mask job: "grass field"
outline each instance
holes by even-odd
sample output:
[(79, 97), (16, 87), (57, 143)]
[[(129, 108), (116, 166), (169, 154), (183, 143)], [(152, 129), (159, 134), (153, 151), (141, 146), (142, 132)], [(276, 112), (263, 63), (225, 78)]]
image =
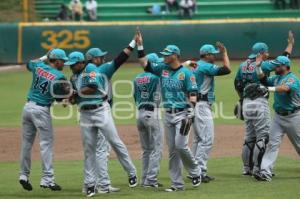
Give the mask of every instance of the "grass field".
[[(0, 72), (0, 81), (1, 99), (0, 108), (1, 112), (0, 119), (0, 127), (19, 126), (20, 124), (22, 108), (26, 100), (26, 94), (31, 82), (31, 73), (22, 71), (12, 71), (8, 72)], [(240, 122), (233, 117), (233, 108), (238, 98), (234, 90), (233, 81), (238, 66), (240, 62), (238, 61), (233, 61), (232, 64), (233, 71), (230, 76), (218, 77), (216, 79), (216, 99), (215, 108), (216, 116), (215, 120), (216, 124), (240, 124)], [(112, 81), (119, 80), (131, 81), (138, 73), (142, 71), (138, 64), (131, 64), (122, 67), (114, 76)], [(133, 92), (131, 86), (127, 83), (123, 83), (116, 86), (116, 90), (118, 94), (124, 94), (129, 95)], [(71, 119), (59, 120), (54, 119), (54, 125), (77, 125), (76, 113)], [(114, 101), (116, 106), (115, 110), (126, 107), (128, 105), (121, 105), (120, 102), (130, 102), (134, 107), (133, 99), (132, 97), (126, 98), (116, 98), (115, 96)], [(56, 105), (53, 110), (56, 116), (67, 116), (69, 109), (63, 109), (60, 105)], [(115, 120), (117, 124), (135, 124), (135, 117), (131, 117), (130, 119)], [(127, 116), (133, 112), (120, 112), (119, 115)], [(294, 66), (293, 71), (298, 74), (298, 69), (296, 66), (296, 62), (292, 65)], [(67, 67), (65, 71), (68, 77), (70, 76), (70, 72)], [(76, 111), (76, 107), (73, 107), (74, 114)], [(228, 116), (225, 118), (219, 116), (221, 115)]]
[[(183, 192), (169, 193), (163, 192), (163, 187), (157, 190), (141, 188), (130, 189), (127, 185), (127, 178), (119, 163), (114, 160), (110, 162), (110, 172), (113, 184), (121, 188), (121, 192), (103, 195), (95, 195), (99, 198), (108, 198), (113, 199), (117, 198), (128, 199), (148, 198), (163, 199), (185, 198), (196, 199), (214, 199), (218, 198), (227, 199), (236, 199), (240, 198), (247, 199), (259, 198), (270, 199), (298, 199), (300, 195), (299, 191), (300, 183), (300, 173), (299, 162), (288, 158), (280, 158), (275, 171), (279, 173), (271, 183), (257, 182), (254, 179), (240, 175), (241, 171), (241, 162), (239, 158), (218, 158), (210, 161), (209, 165), (210, 169), (210, 173), (216, 177), (215, 181), (208, 184), (203, 184), (197, 189), (192, 188), (191, 183), (186, 179), (186, 187), (187, 191)], [(43, 190), (39, 188), (40, 172), (40, 166), (39, 162), (34, 162), (33, 167), (31, 180), (35, 189), (31, 192), (26, 192), (19, 186), (17, 172), (19, 166), (15, 163), (0, 163), (0, 169), (1, 173), (0, 198), (7, 199), (28, 198), (54, 198), (59, 199), (82, 198), (86, 197), (81, 193), (82, 179), (82, 161), (65, 161), (63, 162), (55, 162), (56, 181), (65, 189), (61, 192), (52, 192), (48, 190)], [(159, 178), (164, 187), (169, 186), (169, 180), (167, 170), (167, 162), (163, 161)], [(134, 163), (140, 168), (140, 160)]]

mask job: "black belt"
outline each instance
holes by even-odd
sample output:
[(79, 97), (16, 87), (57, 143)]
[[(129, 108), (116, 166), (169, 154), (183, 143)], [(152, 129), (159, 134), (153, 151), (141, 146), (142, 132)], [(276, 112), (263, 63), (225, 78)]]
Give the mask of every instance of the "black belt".
[(80, 107), (82, 108), (79, 109), (84, 110), (94, 110), (98, 108), (104, 106), (101, 104), (92, 104), (88, 105), (84, 105)]
[(166, 112), (172, 114), (181, 112), (185, 110), (185, 108), (168, 108), (167, 107)]
[(145, 106), (141, 105), (142, 106), (138, 107), (138, 110), (143, 110), (150, 111), (154, 111), (154, 106), (149, 105)]
[(198, 93), (197, 99), (198, 103), (200, 101), (208, 101), (208, 94), (204, 94), (204, 95), (200, 93)]
[(300, 110), (300, 107), (295, 108), (294, 110), (290, 111), (276, 111), (277, 114), (281, 116), (287, 116), (297, 112)]
[(50, 107), (51, 105), (52, 104), (47, 104), (47, 105), (36, 102), (29, 100), (27, 101), (30, 102), (34, 103), (38, 106), (45, 107)]

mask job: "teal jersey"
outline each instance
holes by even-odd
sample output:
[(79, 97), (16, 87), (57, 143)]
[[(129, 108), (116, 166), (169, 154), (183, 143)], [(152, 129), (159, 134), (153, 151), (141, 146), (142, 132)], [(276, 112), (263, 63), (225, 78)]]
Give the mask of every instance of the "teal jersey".
[(115, 73), (118, 68), (116, 67), (115, 66), (114, 61), (110, 61), (112, 62), (107, 62), (99, 66), (97, 66), (98, 70), (98, 72), (106, 76), (107, 80), (109, 81), (112, 77), (114, 73)]
[[(73, 87), (78, 93), (78, 96), (76, 100), (76, 103), (80, 105), (91, 104), (101, 104), (106, 96), (106, 93), (103, 87), (105, 84), (106, 79), (103, 75), (98, 72), (99, 68), (95, 65), (91, 63), (90, 63), (85, 66), (85, 67), (80, 73), (72, 75), (71, 80)], [(96, 92), (92, 94), (88, 95), (84, 95), (80, 93), (80, 90), (85, 87), (89, 86), (88, 87), (96, 88)]]
[(147, 66), (146, 70), (160, 77), (161, 81), (161, 91), (163, 103), (163, 108), (186, 108), (188, 103), (187, 96), (188, 92), (197, 92), (197, 86), (194, 74), (187, 68), (181, 66), (174, 71), (169, 65), (162, 63), (154, 63), (148, 62), (148, 66)]
[(65, 80), (65, 77), (63, 73), (41, 61), (30, 61), (27, 65), (27, 69), (32, 72), (32, 78), (33, 78), (31, 86), (27, 96), (28, 100), (38, 103), (42, 105), (51, 105), (55, 99), (55, 95), (54, 97), (53, 94), (59, 94), (59, 81), (57, 80)]
[(220, 67), (214, 64), (210, 63), (207, 62), (203, 60), (199, 60), (197, 63), (197, 67), (193, 70), (194, 75), (195, 75), (198, 88), (198, 93), (203, 95), (207, 95), (209, 102), (212, 103), (215, 101), (214, 86), (215, 88), (214, 76), (216, 76), (218, 74)]
[[(256, 63), (255, 59), (247, 59), (246, 61), (241, 64), (239, 68), (235, 78), (236, 80), (241, 82), (244, 88), (250, 83), (260, 83), (260, 81), (257, 75), (256, 70)], [(261, 68), (265, 75), (268, 76), (269, 76), (271, 72), (275, 70), (275, 65), (270, 62), (272, 61), (263, 61), (261, 64)]]
[(274, 95), (274, 102), (273, 106), (274, 110), (278, 112), (291, 111), (298, 107), (300, 107), (300, 82), (298, 77), (291, 72), (283, 76), (277, 75), (268, 78), (268, 86), (276, 86), (285, 85), (289, 87), (291, 91), (282, 93), (275, 92)]
[(153, 74), (148, 72), (146, 72), (138, 74), (134, 80), (134, 98), (137, 108), (141, 108), (149, 106), (158, 107), (159, 105), (160, 96), (159, 83), (160, 85), (159, 77)]

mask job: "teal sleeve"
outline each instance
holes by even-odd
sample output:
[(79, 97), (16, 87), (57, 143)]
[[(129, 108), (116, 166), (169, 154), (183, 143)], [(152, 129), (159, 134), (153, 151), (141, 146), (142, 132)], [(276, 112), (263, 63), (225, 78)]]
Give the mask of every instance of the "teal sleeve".
[(289, 87), (291, 91), (295, 92), (296, 91), (298, 90), (299, 86), (297, 80), (293, 77), (289, 77), (286, 82), (285, 85)]
[(275, 70), (275, 65), (270, 62), (272, 61), (263, 61), (261, 65), (262, 71), (267, 74), (268, 74), (273, 71)]
[(268, 86), (274, 86), (275, 78), (276, 80), (277, 76), (271, 76), (273, 77), (269, 77), (268, 76), (267, 81)]
[(198, 71), (208, 76), (215, 76), (217, 75), (220, 68), (219, 66), (212, 64), (208, 63), (204, 63), (206, 64), (203, 64), (197, 67), (196, 71)]
[(104, 64), (99, 67), (99, 72), (105, 74), (107, 79), (110, 80), (115, 72), (116, 72), (117, 68), (115, 66), (114, 61), (110, 61), (112, 62), (108, 62)]
[(190, 71), (188, 70), (185, 74), (185, 85), (187, 92), (191, 92), (199, 90), (197, 88), (197, 87), (195, 75)]
[(26, 66), (29, 71), (33, 71), (37, 66), (40, 61), (36, 61), (30, 60), (27, 64)]
[(99, 82), (99, 75), (97, 67), (93, 65), (87, 65), (83, 74), (81, 88), (88, 86), (96, 88), (100, 87), (98, 86)]

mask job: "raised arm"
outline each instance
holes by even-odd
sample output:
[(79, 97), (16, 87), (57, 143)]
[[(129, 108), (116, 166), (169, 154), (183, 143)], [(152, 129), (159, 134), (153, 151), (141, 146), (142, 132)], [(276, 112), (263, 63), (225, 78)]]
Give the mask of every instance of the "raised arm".
[(222, 55), (223, 62), (223, 66), (219, 69), (218, 75), (220, 76), (222, 75), (226, 75), (231, 73), (230, 61), (228, 55), (227, 50), (223, 43), (219, 42), (217, 42), (216, 45)]
[(148, 64), (148, 60), (145, 54), (143, 44), (143, 40), (142, 36), (141, 31), (137, 28), (135, 36), (135, 40), (137, 45), (138, 51), (138, 57), (140, 64), (144, 69), (146, 68)]
[(288, 43), (284, 53), (283, 54), (284, 56), (288, 56), (289, 57), (291, 55), (295, 40), (294, 41), (294, 36), (292, 31), (291, 30), (288, 32), (288, 36), (287, 41)]

